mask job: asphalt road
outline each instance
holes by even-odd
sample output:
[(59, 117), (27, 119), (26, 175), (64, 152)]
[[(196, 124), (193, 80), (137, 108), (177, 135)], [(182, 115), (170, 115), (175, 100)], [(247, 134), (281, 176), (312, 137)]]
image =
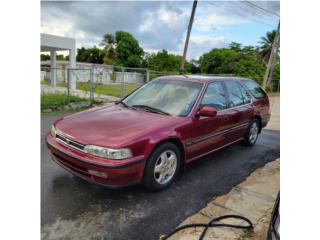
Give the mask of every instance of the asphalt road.
[(241, 182), (253, 171), (280, 156), (280, 132), (267, 130), (263, 131), (254, 147), (246, 147), (239, 144), (235, 144), (188, 165), (186, 169), (182, 171), (176, 180), (169, 189), (159, 192), (151, 192), (140, 186), (119, 190), (110, 190), (84, 181), (67, 172), (51, 160), (45, 142), (45, 134), (50, 130), (51, 122), (63, 115), (47, 115), (41, 117), (41, 235), (42, 239), (113, 239), (120, 240), (159, 239), (159, 235), (167, 233), (172, 230), (187, 217), (204, 207), (212, 198), (226, 193), (234, 186)]

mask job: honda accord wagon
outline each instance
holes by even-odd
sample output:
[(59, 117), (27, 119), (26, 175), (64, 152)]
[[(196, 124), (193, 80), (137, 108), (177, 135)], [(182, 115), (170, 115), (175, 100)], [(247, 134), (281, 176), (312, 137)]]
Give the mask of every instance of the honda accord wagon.
[(209, 76), (167, 76), (154, 79), (116, 103), (110, 103), (106, 105), (70, 115), (57, 120), (52, 126), (51, 132), (47, 134), (46, 140), (53, 159), (56, 163), (70, 172), (88, 181), (111, 187), (125, 186), (138, 183), (142, 183), (151, 190), (160, 190), (166, 188), (173, 182), (182, 166), (229, 145), (240, 141), (247, 146), (253, 146), (257, 140), (262, 128), (266, 126), (270, 118), (269, 101), (267, 94), (255, 81), (245, 78)]

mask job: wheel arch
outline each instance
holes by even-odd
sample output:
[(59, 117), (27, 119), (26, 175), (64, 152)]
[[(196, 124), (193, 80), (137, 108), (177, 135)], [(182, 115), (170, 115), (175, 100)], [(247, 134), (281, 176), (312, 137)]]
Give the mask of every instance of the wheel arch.
[(262, 120), (261, 116), (256, 114), (255, 116), (254, 114), (254, 119), (257, 119), (259, 122), (259, 133), (261, 133), (262, 127)]
[(155, 144), (154, 145), (152, 150), (148, 156), (147, 158), (149, 158), (153, 152), (154, 152), (157, 147), (164, 143), (171, 143), (175, 144), (178, 148), (180, 152), (181, 158), (181, 163), (180, 167), (184, 166), (185, 164), (186, 157), (185, 150), (184, 146), (181, 140), (177, 138), (173, 137), (174, 138), (169, 138), (163, 139)]

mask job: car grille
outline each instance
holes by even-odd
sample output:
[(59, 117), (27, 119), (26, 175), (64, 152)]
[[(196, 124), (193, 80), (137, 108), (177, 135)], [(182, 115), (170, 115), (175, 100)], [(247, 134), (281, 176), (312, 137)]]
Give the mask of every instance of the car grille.
[(69, 146), (78, 150), (83, 151), (85, 146), (79, 143), (69, 139), (65, 137), (60, 134), (56, 134), (56, 139), (60, 140), (61, 141), (65, 144)]

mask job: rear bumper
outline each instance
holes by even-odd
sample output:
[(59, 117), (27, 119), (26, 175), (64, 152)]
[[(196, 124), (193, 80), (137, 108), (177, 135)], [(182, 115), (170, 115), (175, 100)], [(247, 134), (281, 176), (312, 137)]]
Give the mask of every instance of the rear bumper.
[(92, 182), (109, 187), (121, 187), (138, 183), (142, 180), (145, 162), (143, 156), (139, 156), (124, 160), (116, 160), (104, 159), (87, 154), (76, 150), (55, 140), (48, 132), (46, 139), (47, 145), (51, 153), (52, 160), (65, 169), (70, 172), (90, 182)]
[(269, 113), (265, 115), (264, 115), (261, 120), (261, 126), (262, 124), (261, 128), (262, 128), (266, 127), (271, 117), (271, 114)]

